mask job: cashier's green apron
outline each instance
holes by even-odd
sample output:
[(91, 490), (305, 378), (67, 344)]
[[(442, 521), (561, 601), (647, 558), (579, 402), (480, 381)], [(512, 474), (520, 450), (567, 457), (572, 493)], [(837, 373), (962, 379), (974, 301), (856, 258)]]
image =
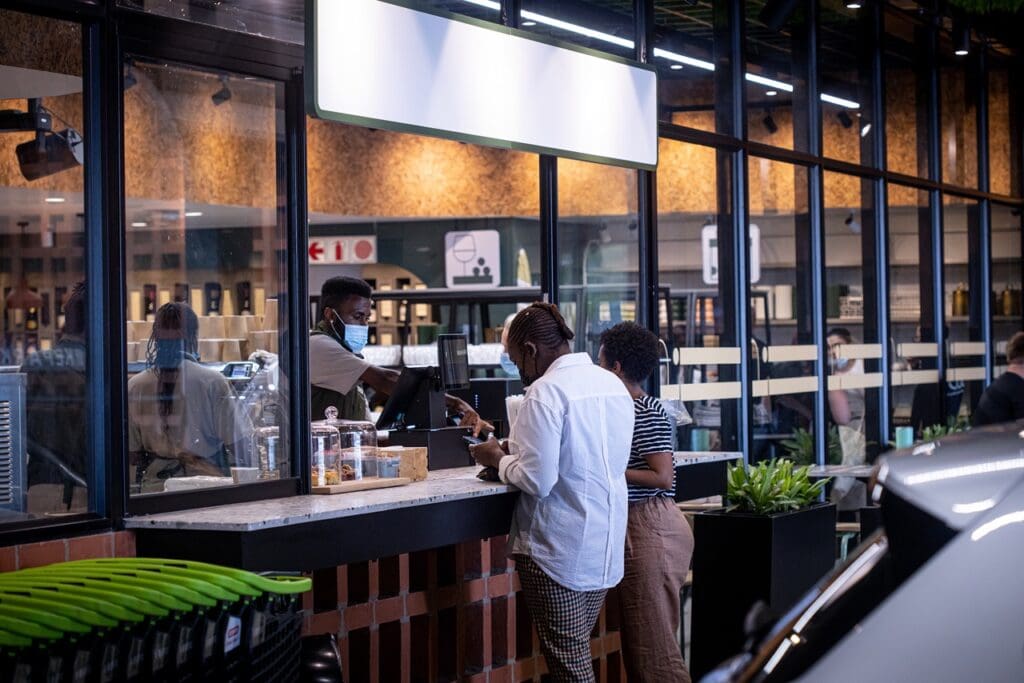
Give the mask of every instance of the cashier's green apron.
[[(333, 406), (338, 410), (339, 419), (365, 421), (368, 413), (368, 402), (360, 383), (356, 383), (348, 393), (344, 394), (325, 387), (311, 385), (311, 419), (315, 421), (324, 419), (326, 408)], [(325, 323), (321, 321), (310, 336), (325, 335), (333, 339), (347, 350), (351, 351), (347, 345), (337, 340), (336, 336), (330, 333)]]

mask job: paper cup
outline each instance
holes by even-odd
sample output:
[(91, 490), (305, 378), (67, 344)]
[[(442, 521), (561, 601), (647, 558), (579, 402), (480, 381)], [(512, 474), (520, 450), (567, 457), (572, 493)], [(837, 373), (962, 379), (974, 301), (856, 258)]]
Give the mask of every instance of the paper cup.
[(221, 360), (225, 362), (239, 361), (242, 360), (241, 353), (241, 348), (239, 340), (235, 339), (226, 339), (222, 341), (221, 354)]

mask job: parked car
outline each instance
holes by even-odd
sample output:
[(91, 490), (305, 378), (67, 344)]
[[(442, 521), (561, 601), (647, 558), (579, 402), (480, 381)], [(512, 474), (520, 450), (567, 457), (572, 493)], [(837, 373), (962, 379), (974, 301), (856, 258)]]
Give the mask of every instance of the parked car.
[(866, 539), (848, 561), (821, 581), (780, 619), (759, 635), (755, 622), (748, 650), (728, 660), (701, 680), (705, 683), (771, 683), (779, 681), (817, 681), (861, 683), (866, 680), (903, 681), (987, 681), (1024, 681), (1024, 421), (952, 435), (880, 458), (871, 494), (881, 507), (883, 527)]

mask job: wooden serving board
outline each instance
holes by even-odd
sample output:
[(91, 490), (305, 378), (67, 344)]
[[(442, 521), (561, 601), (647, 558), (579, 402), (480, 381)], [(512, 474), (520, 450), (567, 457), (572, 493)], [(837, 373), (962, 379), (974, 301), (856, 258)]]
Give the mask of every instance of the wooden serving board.
[(317, 486), (313, 486), (311, 490), (312, 494), (329, 495), (383, 488), (397, 487), (411, 483), (412, 479), (404, 477), (381, 478), (377, 477), (367, 478), (367, 479), (348, 481), (333, 485)]

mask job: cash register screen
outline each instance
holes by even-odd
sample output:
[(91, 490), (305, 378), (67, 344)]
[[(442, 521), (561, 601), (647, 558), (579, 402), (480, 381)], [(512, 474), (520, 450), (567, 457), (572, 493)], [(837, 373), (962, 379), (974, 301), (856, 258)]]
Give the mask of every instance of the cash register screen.
[(467, 338), (463, 335), (457, 334), (443, 334), (438, 336), (438, 360), (442, 382), (446, 390), (466, 388), (470, 386), (470, 379)]

